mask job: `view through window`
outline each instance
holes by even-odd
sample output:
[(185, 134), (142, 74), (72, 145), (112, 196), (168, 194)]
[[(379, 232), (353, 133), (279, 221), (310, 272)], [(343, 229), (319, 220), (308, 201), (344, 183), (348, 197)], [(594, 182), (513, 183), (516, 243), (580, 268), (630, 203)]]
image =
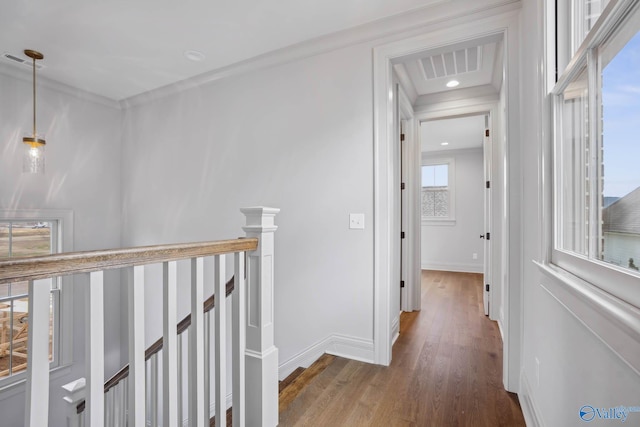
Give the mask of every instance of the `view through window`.
[(449, 164), (432, 165), (422, 166), (422, 216), (425, 218), (447, 218), (449, 215), (449, 203), (448, 172)]
[[(18, 282), (0, 285), (0, 379), (5, 378), (26, 370), (27, 364), (28, 310), (28, 282)], [(48, 255), (54, 252), (56, 247), (55, 242), (55, 222), (13, 221), (2, 220), (0, 224), (0, 260), (15, 257)], [(54, 351), (55, 307), (57, 299), (55, 293), (59, 287), (58, 281), (53, 280), (50, 300), (49, 359), (53, 360)]]
[(638, 140), (640, 133), (640, 33), (636, 33), (629, 41), (615, 38), (600, 50), (602, 93), (602, 144), (601, 149), (602, 163), (601, 167), (602, 203), (600, 259), (633, 270), (638, 271), (640, 263), (640, 169), (637, 164), (640, 159), (640, 144)]

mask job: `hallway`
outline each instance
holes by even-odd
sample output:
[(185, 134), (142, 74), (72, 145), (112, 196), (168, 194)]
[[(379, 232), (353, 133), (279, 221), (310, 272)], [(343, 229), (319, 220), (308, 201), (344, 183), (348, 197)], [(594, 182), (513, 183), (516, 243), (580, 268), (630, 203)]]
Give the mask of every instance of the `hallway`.
[(525, 426), (524, 420), (516, 395), (505, 391), (501, 382), (502, 364), (502, 346), (498, 326), (482, 313), (482, 274), (422, 271), (422, 312), (402, 313), (400, 335), (393, 348), (393, 361), (389, 367), (385, 367), (337, 358), (303, 390), (299, 396), (280, 414), (280, 426), (488, 426)]

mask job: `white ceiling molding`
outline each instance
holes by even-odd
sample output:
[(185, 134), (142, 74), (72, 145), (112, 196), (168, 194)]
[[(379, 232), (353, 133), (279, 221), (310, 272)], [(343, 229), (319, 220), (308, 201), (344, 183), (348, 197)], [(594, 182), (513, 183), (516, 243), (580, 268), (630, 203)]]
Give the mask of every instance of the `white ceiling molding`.
[[(83, 100), (95, 103), (116, 109), (121, 109), (121, 105), (118, 101), (98, 95), (94, 93), (82, 90), (57, 81), (52, 80), (39, 74), (37, 81), (38, 87), (44, 88), (76, 97)], [(29, 83), (30, 86), (32, 82), (32, 70), (24, 70), (17, 66), (0, 63), (0, 74)]]

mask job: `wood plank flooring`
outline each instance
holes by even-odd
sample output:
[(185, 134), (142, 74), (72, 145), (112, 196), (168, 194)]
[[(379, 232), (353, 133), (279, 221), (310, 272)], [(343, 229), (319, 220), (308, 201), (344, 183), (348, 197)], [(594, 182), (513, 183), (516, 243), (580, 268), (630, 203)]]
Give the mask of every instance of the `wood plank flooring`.
[(393, 360), (389, 367), (378, 366), (337, 357), (326, 366), (280, 413), (280, 426), (435, 426), (439, 427), (458, 426), (488, 427), (501, 426), (513, 427), (526, 425), (516, 395), (506, 392), (502, 385), (502, 345), (497, 325), (484, 316), (482, 305), (482, 274), (422, 271), (422, 312), (402, 313), (400, 336), (393, 348)]

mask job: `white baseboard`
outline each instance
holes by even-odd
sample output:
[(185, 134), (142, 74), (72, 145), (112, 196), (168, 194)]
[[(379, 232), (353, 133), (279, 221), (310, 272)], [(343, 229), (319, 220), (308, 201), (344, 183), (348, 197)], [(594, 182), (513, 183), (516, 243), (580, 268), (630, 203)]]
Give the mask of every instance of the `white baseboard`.
[(483, 273), (483, 264), (475, 264), (453, 263), (442, 263), (422, 262), (420, 267), (424, 270), (430, 270), (445, 271), (458, 272), (479, 273)]
[(544, 427), (544, 425), (532, 397), (530, 384), (525, 374), (524, 370), (522, 369), (520, 381), (520, 392), (518, 395), (520, 404), (527, 427)]
[(504, 337), (503, 324), (503, 320), (502, 311), (500, 317), (497, 321), (498, 326), (501, 337), (502, 342), (504, 343)]
[(394, 344), (399, 337), (400, 316), (396, 317), (398, 318), (393, 319), (392, 326), (392, 345)]
[(332, 335), (302, 351), (279, 366), (279, 379), (283, 380), (296, 369), (299, 367), (308, 367), (320, 357), (326, 353), (354, 360), (370, 363), (374, 363), (374, 350), (373, 341), (341, 335)]

